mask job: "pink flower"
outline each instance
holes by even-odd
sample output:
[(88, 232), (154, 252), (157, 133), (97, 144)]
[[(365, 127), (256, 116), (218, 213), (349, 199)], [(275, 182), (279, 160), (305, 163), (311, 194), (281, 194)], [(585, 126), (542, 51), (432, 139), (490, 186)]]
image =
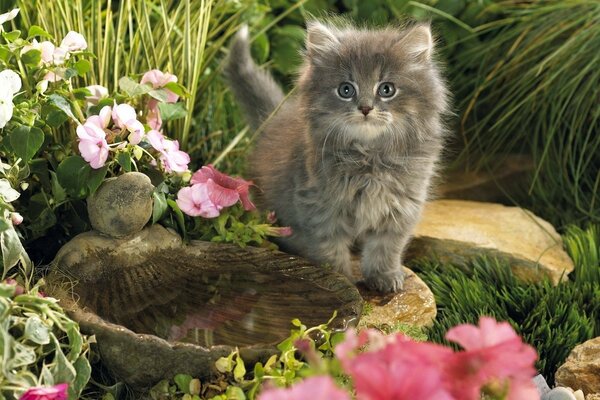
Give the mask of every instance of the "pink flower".
[(265, 390), (258, 396), (258, 400), (343, 400), (350, 400), (351, 398), (348, 393), (336, 386), (332, 378), (328, 376), (313, 376), (287, 389), (278, 388)]
[(130, 132), (128, 139), (130, 143), (135, 145), (139, 144), (145, 134), (145, 130), (142, 123), (137, 120), (137, 115), (135, 110), (132, 106), (125, 104), (116, 105), (116, 101), (112, 111), (112, 117), (115, 124), (118, 128), (125, 129)]
[(90, 105), (97, 105), (101, 99), (108, 97), (108, 90), (106, 87), (99, 85), (91, 85), (86, 87), (90, 92), (90, 96), (86, 96), (85, 98), (89, 106)]
[[(415, 342), (401, 334), (386, 336), (371, 330), (362, 331), (358, 336), (352, 330), (347, 332), (346, 339), (335, 348), (336, 356), (340, 359), (343, 369), (353, 378), (358, 400), (408, 400), (417, 399), (450, 400), (454, 399), (451, 394), (447, 391), (442, 367), (448, 358), (452, 356), (452, 351), (442, 346), (426, 343)], [(369, 351), (356, 355), (357, 350), (365, 344), (369, 344)]]
[(158, 101), (155, 99), (151, 99), (148, 103), (148, 111), (146, 121), (152, 130), (160, 131), (162, 124), (162, 120), (160, 116), (160, 112), (158, 108)]
[(76, 130), (79, 141), (78, 148), (83, 158), (88, 162), (92, 168), (97, 169), (101, 168), (105, 163), (107, 159), (109, 150), (106, 140), (106, 134), (102, 128), (97, 125), (94, 121), (91, 122), (87, 121), (84, 125), (79, 125)]
[(20, 398), (20, 400), (67, 400), (67, 394), (68, 384), (62, 383), (63, 384), (58, 384), (52, 387), (36, 387), (28, 389)]
[(180, 150), (178, 141), (167, 140), (159, 131), (153, 130), (148, 132), (147, 139), (154, 149), (161, 153), (160, 160), (166, 172), (185, 172), (190, 161), (190, 158), (188, 154)]
[(61, 42), (60, 47), (68, 51), (69, 52), (73, 52), (87, 49), (87, 43), (84, 37), (79, 33), (74, 31), (70, 31)]
[(206, 184), (209, 188), (209, 194), (214, 203), (223, 207), (229, 207), (240, 200), (245, 210), (252, 210), (256, 208), (249, 198), (249, 188), (253, 183), (240, 178), (231, 177), (216, 170), (211, 164), (203, 167), (192, 175), (191, 184)]
[(23, 47), (21, 51), (21, 55), (27, 52), (32, 50), (36, 50), (40, 51), (41, 55), (41, 61), (44, 65), (48, 65), (52, 63), (54, 58), (54, 54), (55, 48), (54, 44), (48, 41), (39, 42), (35, 39), (33, 39), (31, 44)]
[(219, 210), (209, 197), (206, 185), (193, 185), (193, 186), (180, 189), (177, 195), (176, 203), (177, 203), (182, 212), (190, 216), (201, 216), (205, 218), (213, 218), (219, 216)]
[(467, 324), (460, 325), (450, 329), (446, 335), (446, 339), (460, 344), (466, 351), (456, 353), (446, 365), (446, 370), (450, 380), (455, 383), (451, 390), (458, 400), (479, 400), (482, 386), (494, 382), (512, 382), (515, 386), (514, 391), (529, 390), (530, 386), (522, 383), (531, 379), (536, 373), (534, 366), (537, 355), (534, 349), (525, 343), (521, 339), (508, 323), (504, 322), (498, 323), (493, 318), (481, 317), (478, 326)]
[[(169, 73), (164, 73), (158, 69), (154, 69), (147, 72), (142, 76), (141, 83), (142, 84), (150, 83), (154, 89), (162, 88), (166, 85), (171, 82), (177, 82), (177, 77)], [(167, 96), (167, 103), (174, 103), (178, 101), (179, 96), (170, 90), (165, 89)]]

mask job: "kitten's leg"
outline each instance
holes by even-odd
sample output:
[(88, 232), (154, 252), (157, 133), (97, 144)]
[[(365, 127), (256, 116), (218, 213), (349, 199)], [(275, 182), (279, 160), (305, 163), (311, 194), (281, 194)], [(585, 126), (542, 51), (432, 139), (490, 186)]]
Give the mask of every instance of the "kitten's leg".
[(348, 236), (342, 235), (327, 238), (326, 240), (322, 240), (319, 247), (320, 251), (320, 257), (323, 262), (331, 264), (335, 269), (337, 271), (344, 274), (349, 278), (352, 278), (351, 258), (350, 247), (351, 242)]
[(409, 240), (409, 235), (396, 232), (383, 232), (373, 234), (365, 239), (361, 260), (361, 268), (366, 284), (373, 289), (383, 292), (396, 292), (402, 289), (404, 281), (404, 274), (402, 264), (402, 253)]

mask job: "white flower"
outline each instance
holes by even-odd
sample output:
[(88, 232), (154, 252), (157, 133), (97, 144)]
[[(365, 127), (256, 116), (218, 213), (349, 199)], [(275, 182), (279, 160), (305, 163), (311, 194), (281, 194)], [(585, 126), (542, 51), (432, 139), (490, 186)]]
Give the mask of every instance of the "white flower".
[(2, 197), (3, 198), (5, 202), (9, 203), (19, 198), (20, 196), (19, 192), (13, 189), (10, 183), (7, 179), (3, 178), (1, 179), (0, 180), (0, 197)]
[(0, 15), (0, 32), (4, 31), (3, 30), (2, 24), (15, 18), (19, 12), (19, 8), (16, 8), (8, 12)]
[(11, 70), (3, 70), (0, 74), (0, 129), (5, 127), (8, 121), (12, 118), (14, 106), (13, 99), (14, 94), (21, 89), (21, 79), (18, 74)]
[(74, 31), (70, 31), (65, 37), (62, 41), (60, 47), (65, 49), (70, 52), (85, 50), (87, 47), (87, 43), (84, 37), (79, 33)]
[(3, 96), (5, 92), (10, 94), (11, 97), (21, 89), (22, 82), (20, 76), (15, 72), (9, 69), (0, 72), (0, 91)]
[(36, 90), (37, 90), (39, 94), (43, 94), (47, 91), (49, 83), (49, 80), (43, 79), (36, 84)]

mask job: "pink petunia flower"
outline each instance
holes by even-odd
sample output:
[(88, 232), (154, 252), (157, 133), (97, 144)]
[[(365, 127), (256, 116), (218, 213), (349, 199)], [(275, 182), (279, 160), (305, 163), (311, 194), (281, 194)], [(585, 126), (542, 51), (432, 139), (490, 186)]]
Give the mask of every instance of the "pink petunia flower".
[(167, 139), (159, 132), (155, 130), (150, 130), (146, 136), (149, 142), (155, 150), (160, 151), (160, 160), (166, 172), (185, 172), (190, 161), (190, 157), (186, 152), (179, 150), (179, 143), (175, 139), (175, 141)]
[[(417, 399), (450, 400), (454, 399), (446, 388), (442, 365), (452, 356), (452, 351), (442, 346), (434, 344), (415, 342), (401, 334), (391, 335), (386, 337), (373, 330), (364, 330), (358, 335), (351, 329), (347, 334), (346, 339), (335, 348), (335, 354), (340, 360), (344, 371), (353, 378), (358, 400), (408, 400)], [(369, 351), (357, 354), (358, 349), (367, 344), (369, 345)]]
[(118, 128), (125, 129), (130, 132), (128, 139), (130, 143), (136, 145), (140, 143), (144, 136), (145, 130), (142, 123), (137, 120), (137, 115), (135, 109), (128, 104), (123, 104), (117, 105), (116, 102), (112, 110), (112, 115), (113, 121)]
[(103, 129), (93, 122), (87, 122), (83, 125), (79, 125), (76, 130), (79, 141), (78, 148), (83, 158), (89, 163), (92, 168), (97, 169), (103, 167), (108, 157), (109, 150), (106, 140), (106, 134)]
[(204, 185), (193, 185), (193, 186), (180, 189), (177, 195), (176, 203), (177, 203), (182, 212), (190, 216), (201, 216), (205, 218), (213, 218), (219, 216), (219, 210), (209, 197), (207, 187)]
[(67, 394), (68, 384), (63, 383), (50, 387), (34, 387), (27, 390), (20, 398), (20, 400), (67, 400), (68, 396)]
[[(154, 69), (147, 72), (142, 76), (141, 83), (142, 84), (150, 83), (154, 89), (158, 89), (162, 88), (166, 85), (171, 82), (177, 82), (178, 78), (174, 75), (169, 73), (165, 73), (157, 69)], [(167, 103), (174, 103), (178, 101), (179, 96), (170, 90), (169, 89), (165, 89), (167, 96)]]
[(478, 326), (467, 324), (460, 325), (450, 329), (446, 335), (446, 339), (460, 344), (466, 351), (456, 353), (446, 365), (446, 371), (450, 381), (455, 383), (450, 390), (458, 400), (479, 400), (482, 387), (493, 382), (502, 382), (516, 385), (511, 391), (516, 393), (522, 390), (530, 391), (531, 385), (526, 384), (536, 373), (534, 366), (537, 356), (536, 351), (521, 339), (508, 323), (504, 322), (497, 323), (493, 318), (481, 317)]
[(206, 184), (209, 189), (209, 194), (214, 203), (223, 207), (228, 207), (240, 201), (246, 211), (252, 210), (256, 208), (249, 198), (249, 188), (253, 183), (240, 178), (232, 177), (218, 171), (211, 164), (203, 167), (194, 173), (191, 179), (191, 184)]
[(332, 378), (328, 376), (313, 376), (287, 389), (278, 388), (265, 390), (258, 396), (258, 400), (303, 400), (307, 399), (314, 400), (351, 400), (350, 395), (336, 385)]

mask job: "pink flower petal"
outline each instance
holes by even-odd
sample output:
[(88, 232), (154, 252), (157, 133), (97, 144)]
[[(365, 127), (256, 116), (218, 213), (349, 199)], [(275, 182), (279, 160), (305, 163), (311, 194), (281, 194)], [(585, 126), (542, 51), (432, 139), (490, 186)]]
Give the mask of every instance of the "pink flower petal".
[(306, 379), (301, 382), (296, 384), (290, 388), (284, 389), (269, 389), (265, 390), (258, 396), (258, 400), (347, 400), (351, 400), (350, 395), (338, 387), (330, 376), (315, 376)]
[(20, 400), (67, 400), (67, 396), (68, 384), (64, 383), (49, 387), (34, 387), (29, 389), (21, 395)]
[(217, 184), (210, 178), (206, 183), (206, 184), (211, 201), (219, 208), (223, 208), (232, 206), (240, 200), (239, 193), (235, 190), (226, 188), (221, 186)]

